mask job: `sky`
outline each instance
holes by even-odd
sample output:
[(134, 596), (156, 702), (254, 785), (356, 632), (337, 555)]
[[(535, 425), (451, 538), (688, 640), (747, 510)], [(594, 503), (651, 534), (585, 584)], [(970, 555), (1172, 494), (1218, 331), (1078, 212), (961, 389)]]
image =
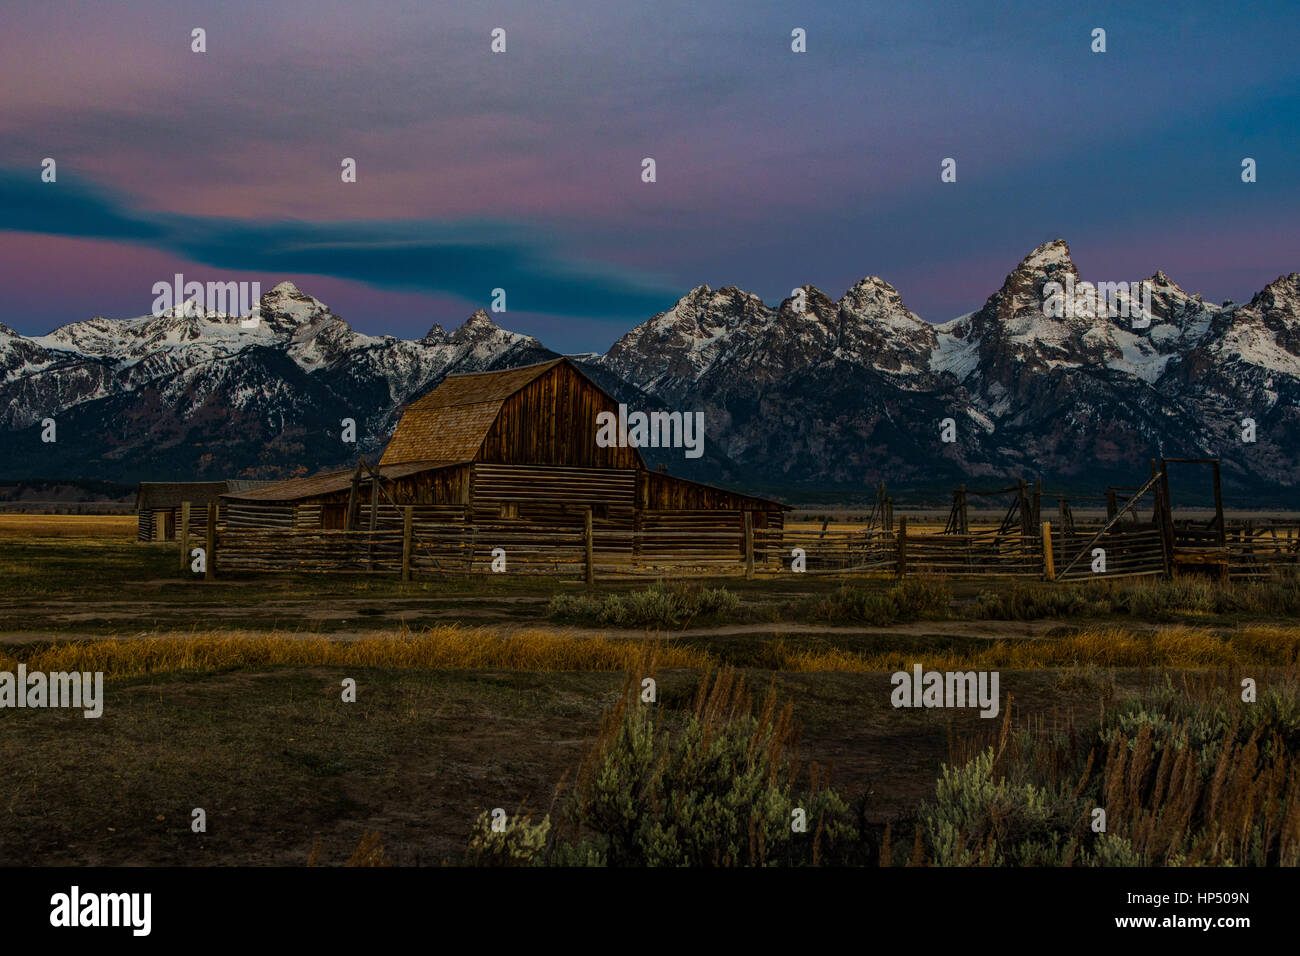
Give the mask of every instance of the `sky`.
[[(453, 329), (505, 288), (507, 311), (492, 318), (561, 352), (600, 350), (698, 285), (743, 287), (774, 304), (807, 283), (836, 298), (865, 275), (885, 277), (921, 317), (938, 322), (978, 308), (1022, 257), (1042, 241), (1065, 238), (1084, 279), (1131, 282), (1160, 270), (1209, 301), (1245, 300), (1279, 275), (1300, 270), (1300, 18), (1289, 3), (1051, 3), (675, 2), (276, 2), (260, 0), (70, 3), (5, 3), (0, 34), (0, 322), (24, 334), (43, 334), (68, 321), (149, 313), (159, 280), (295, 282), (363, 332), (419, 338), (435, 323)], [(1256, 160), (1257, 182), (1241, 182), (1242, 158)], [(357, 182), (342, 182), (342, 159), (356, 159)], [(957, 182), (941, 182), (943, 159), (956, 159)], [(1106, 30), (1106, 53), (1092, 53), (1093, 29)], [(793, 29), (806, 31), (806, 53), (791, 51)], [(505, 53), (491, 52), (493, 29), (505, 29)], [(45, 157), (56, 160), (56, 182), (40, 179)], [(206, 31), (206, 53), (191, 50), (194, 28)], [(642, 181), (644, 158), (655, 159), (656, 182)]]

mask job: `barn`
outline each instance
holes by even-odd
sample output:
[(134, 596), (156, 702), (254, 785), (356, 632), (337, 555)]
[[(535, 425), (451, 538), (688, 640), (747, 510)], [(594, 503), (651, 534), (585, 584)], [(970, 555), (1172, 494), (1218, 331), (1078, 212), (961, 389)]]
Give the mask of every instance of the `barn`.
[(265, 481), (233, 479), (218, 481), (170, 482), (143, 482), (138, 486), (135, 506), (138, 518), (138, 540), (142, 542), (161, 541), (176, 541), (181, 527), (185, 502), (189, 504), (191, 532), (200, 531), (206, 519), (206, 509), (209, 503), (220, 503), (221, 496), (229, 492), (246, 490), (270, 483)]
[(603, 447), (596, 440), (599, 413), (618, 414), (619, 404), (566, 357), (510, 370), (449, 376), (438, 387), (406, 408), (379, 463), (222, 494), (227, 527), (360, 530), (399, 526), (408, 505), (419, 523), (507, 524), (551, 528), (582, 527), (589, 509), (596, 531), (740, 531), (748, 514), (752, 528), (780, 532), (787, 507), (777, 502), (676, 477), (647, 467), (637, 447)]

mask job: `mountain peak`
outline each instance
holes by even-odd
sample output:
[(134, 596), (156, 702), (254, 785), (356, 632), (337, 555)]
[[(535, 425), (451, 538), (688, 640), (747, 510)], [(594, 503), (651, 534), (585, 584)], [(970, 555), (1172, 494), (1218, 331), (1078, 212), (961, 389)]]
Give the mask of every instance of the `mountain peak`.
[(871, 335), (890, 335), (896, 333), (908, 339), (920, 332), (927, 338), (933, 338), (933, 333), (928, 323), (908, 308), (896, 288), (878, 276), (868, 276), (854, 284), (837, 303), (841, 321), (845, 330), (855, 327), (861, 330), (871, 326), (881, 331)]
[(897, 290), (889, 282), (878, 276), (870, 275), (859, 280), (849, 289), (847, 294), (859, 290), (872, 289), (897, 294)]
[[(810, 284), (805, 284), (797, 288), (796, 294), (781, 301), (776, 314), (785, 322), (792, 321), (801, 324), (811, 318), (820, 317), (823, 322), (833, 327), (837, 303), (815, 286)], [(759, 317), (760, 327), (767, 323)], [(803, 295), (797, 296), (800, 291)]]
[(1078, 272), (1070, 257), (1068, 244), (1061, 238), (1036, 246), (1006, 278), (1000, 290), (991, 296), (977, 315), (977, 324), (986, 320), (1008, 321), (1025, 309), (1041, 312), (1046, 294), (1044, 290), (1047, 283), (1054, 282), (1064, 285), (1068, 279), (1078, 281)]
[(1048, 271), (1053, 265), (1068, 267), (1069, 271), (1074, 271), (1074, 266), (1072, 261), (1068, 244), (1064, 239), (1059, 238), (1039, 245), (1026, 256), (1017, 267), (1017, 271), (1024, 270), (1033, 270)]
[(264, 293), (255, 309), (263, 320), (275, 331), (295, 335), (304, 327), (318, 324), (323, 318), (330, 318), (345, 326), (343, 320), (334, 315), (326, 304), (303, 292), (293, 282), (283, 281)]
[(1266, 293), (1273, 295), (1283, 295), (1291, 297), (1300, 295), (1300, 273), (1292, 273), (1280, 276), (1265, 286), (1257, 296)]
[(446, 338), (447, 342), (458, 344), (492, 341), (502, 337), (508, 338), (514, 335), (503, 330), (493, 321), (486, 310), (481, 308), (476, 310), (468, 317), (464, 323)]
[(842, 309), (848, 312), (880, 316), (887, 313), (902, 314), (919, 319), (906, 307), (898, 290), (888, 282), (877, 276), (867, 276), (857, 282), (844, 293), (839, 302)]
[(1264, 315), (1267, 320), (1300, 329), (1300, 273), (1292, 273), (1284, 276), (1280, 276), (1255, 295), (1250, 301), (1248, 308)]
[(487, 331), (498, 330), (499, 328), (489, 315), (485, 309), (479, 308), (472, 313), (462, 327), (474, 330), (481, 329)]

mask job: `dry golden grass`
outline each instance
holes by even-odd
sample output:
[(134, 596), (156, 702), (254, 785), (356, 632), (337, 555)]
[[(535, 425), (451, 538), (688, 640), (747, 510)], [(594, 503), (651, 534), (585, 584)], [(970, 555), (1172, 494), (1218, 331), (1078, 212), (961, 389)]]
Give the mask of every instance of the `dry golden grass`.
[[(1262, 862), (1252, 856), (1276, 851), (1279, 865), (1295, 867), (1300, 860), (1300, 768), (1287, 760), (1281, 739), (1261, 740), (1257, 729), (1243, 744), (1236, 740), (1235, 721), (1208, 778), (1202, 773), (1193, 747), (1156, 747), (1151, 726), (1142, 726), (1134, 736), (1113, 735), (1105, 761), (1101, 792), (1108, 819), (1108, 832), (1128, 840), (1145, 865), (1239, 865)], [(1204, 829), (1189, 842), (1188, 834), (1196, 820), (1203, 821)]]
[(137, 533), (137, 518), (134, 514), (116, 515), (0, 514), (0, 538), (35, 537), (121, 537), (134, 538)]
[(1242, 664), (1290, 665), (1300, 660), (1300, 626), (1250, 626), (1223, 635), (1205, 628), (1175, 627), (1149, 632), (1133, 632), (1117, 627), (1089, 628), (1065, 637), (993, 642), (981, 648), (939, 652), (894, 651), (857, 653), (843, 649), (809, 650), (779, 645), (771, 650), (772, 668), (787, 671), (872, 671), (908, 669), (922, 657), (927, 667), (938, 669), (997, 667), (1012, 669), (1060, 668), (1084, 665), (1104, 667), (1214, 667)]
[[(66, 642), (35, 647), (22, 658), (28, 669), (46, 671), (102, 671), (109, 679), (175, 671), (206, 671), (255, 666), (346, 666), (427, 669), (503, 669), (533, 671), (623, 671), (634, 665), (642, 652), (639, 643), (540, 631), (526, 631), (503, 636), (489, 630), (448, 625), (420, 631), (342, 641), (280, 633), (162, 633), (135, 638)], [(665, 643), (655, 647), (659, 665), (670, 668), (702, 667), (711, 662), (707, 654)], [(0, 669), (12, 670), (18, 661), (0, 651)]]
[[(176, 671), (206, 671), (259, 666), (344, 666), (446, 670), (497, 669), (532, 671), (624, 671), (635, 666), (643, 649), (640, 642), (538, 630), (502, 635), (490, 629), (448, 625), (345, 641), (283, 632), (161, 632), (141, 636), (46, 644), (0, 653), (0, 670), (13, 670), (20, 658), (29, 669), (48, 671), (101, 671), (110, 678)], [(781, 671), (894, 671), (907, 669), (919, 661), (935, 669), (993, 668), (1020, 669), (1070, 668), (1074, 666), (1204, 668), (1244, 665), (1292, 666), (1300, 662), (1300, 627), (1259, 625), (1224, 633), (1182, 626), (1147, 632), (1131, 632), (1118, 627), (1090, 628), (1064, 637), (991, 642), (986, 646), (949, 651), (808, 649), (777, 642), (762, 654), (762, 667)], [(657, 664), (666, 668), (705, 668), (727, 663), (707, 651), (666, 641), (654, 642)]]

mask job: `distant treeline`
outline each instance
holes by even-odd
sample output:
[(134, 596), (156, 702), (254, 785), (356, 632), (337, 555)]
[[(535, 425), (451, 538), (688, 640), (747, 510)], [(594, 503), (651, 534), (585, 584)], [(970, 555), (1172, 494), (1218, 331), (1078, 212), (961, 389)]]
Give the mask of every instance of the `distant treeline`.
[[(134, 504), (136, 490), (135, 486), (107, 480), (83, 479), (26, 479), (22, 480), (0, 480), (0, 505), (15, 505), (40, 507), (42, 511), (48, 511), (51, 507), (95, 503), (115, 503)], [(4, 510), (15, 510), (12, 506)]]

